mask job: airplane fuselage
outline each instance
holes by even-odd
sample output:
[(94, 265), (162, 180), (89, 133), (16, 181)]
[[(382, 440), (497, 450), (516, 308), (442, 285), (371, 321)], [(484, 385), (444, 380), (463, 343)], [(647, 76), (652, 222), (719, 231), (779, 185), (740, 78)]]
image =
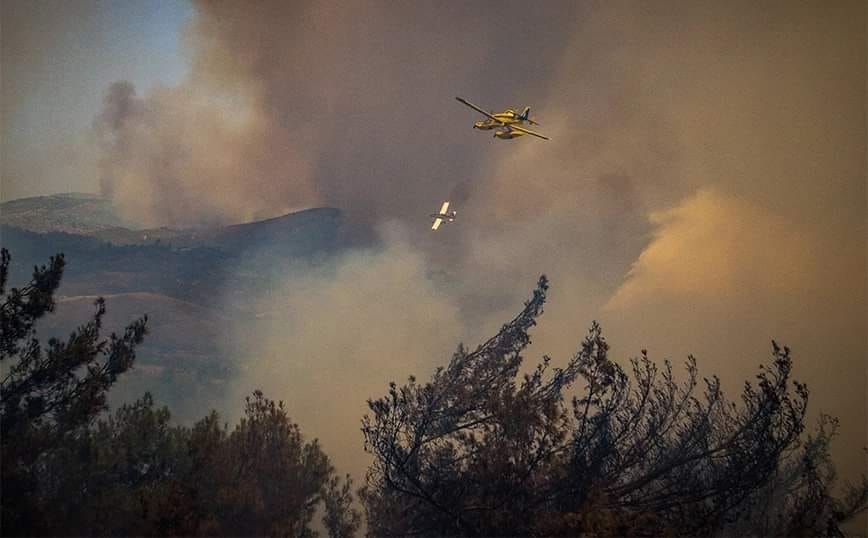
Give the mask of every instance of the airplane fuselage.
[(453, 210), (447, 213), (436, 213), (430, 214), (430, 218), (439, 218), (449, 222), (453, 222), (456, 217), (456, 211)]
[(489, 130), (504, 126), (505, 125), (515, 124), (522, 125), (526, 119), (511, 109), (507, 109), (506, 111), (493, 114), (492, 115), (496, 120), (491, 119), (481, 120), (474, 123), (473, 128), (483, 130)]

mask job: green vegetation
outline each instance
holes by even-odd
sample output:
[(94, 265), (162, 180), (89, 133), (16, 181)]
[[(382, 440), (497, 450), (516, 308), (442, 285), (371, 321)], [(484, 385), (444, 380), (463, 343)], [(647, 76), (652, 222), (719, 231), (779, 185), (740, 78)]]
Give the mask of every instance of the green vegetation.
[[(868, 507), (868, 478), (835, 497), (835, 475), (828, 451), (838, 422), (823, 416), (816, 430), (805, 435), (808, 388), (790, 379), (791, 351), (773, 344), (772, 363), (745, 386), (739, 404), (726, 399), (716, 378), (700, 379), (694, 359), (688, 359), (684, 379), (679, 381), (668, 362), (658, 367), (645, 354), (632, 361), (629, 374), (608, 357), (608, 345), (596, 324), (565, 368), (550, 368), (549, 357), (518, 381), (530, 330), (541, 314), (549, 285), (544, 277), (520, 314), (473, 352), (460, 346), (447, 366), (437, 369), (428, 382), (391, 383), (386, 397), (369, 401), (371, 414), (363, 418), (364, 447), (374, 458), (360, 493), (370, 535), (566, 536), (661, 535), (840, 535), (840, 524)], [(339, 477), (317, 441), (306, 441), (283, 407), (257, 391), (246, 400), (243, 419), (231, 430), (213, 411), (189, 427), (173, 425), (168, 409), (156, 407), (150, 393), (108, 414), (105, 394), (131, 366), (148, 329), (146, 317), (133, 321), (121, 335), (100, 336), (105, 304), (97, 299), (93, 317), (64, 340), (50, 339), (45, 347), (36, 339), (35, 324), (52, 309), (65, 264), (62, 254), (34, 271), (29, 285), (6, 292), (10, 256), (4, 248), (0, 262), (0, 375), (0, 448), (2, 452), (2, 532), (7, 535), (315, 536), (314, 519), (319, 510), (323, 528), (333, 537), (353, 536), (361, 528), (349, 477)]]

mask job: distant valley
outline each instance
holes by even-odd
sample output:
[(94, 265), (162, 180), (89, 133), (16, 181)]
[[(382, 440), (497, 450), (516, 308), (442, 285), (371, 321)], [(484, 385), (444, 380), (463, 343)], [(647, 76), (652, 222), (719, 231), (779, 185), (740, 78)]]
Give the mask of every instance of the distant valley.
[(193, 419), (203, 406), (217, 403), (234, 364), (231, 356), (243, 343), (224, 341), (227, 332), (263, 317), (255, 309), (251, 299), (288, 268), (300, 264), (323, 264), (352, 245), (342, 235), (343, 214), (335, 208), (314, 208), (256, 222), (196, 229), (133, 229), (122, 226), (107, 200), (94, 195), (63, 194), (9, 201), (0, 205), (0, 244), (12, 253), (10, 286), (25, 285), (34, 265), (46, 263), (51, 255), (63, 252), (67, 262), (56, 312), (40, 323), (40, 337), (65, 336), (93, 314), (93, 300), (102, 295), (108, 307), (104, 332), (123, 330), (123, 325), (144, 314), (148, 314), (150, 333), (139, 353), (136, 369), (121, 383), (115, 399), (124, 400), (140, 396), (144, 390), (151, 390), (159, 401), (169, 404), (182, 419)]

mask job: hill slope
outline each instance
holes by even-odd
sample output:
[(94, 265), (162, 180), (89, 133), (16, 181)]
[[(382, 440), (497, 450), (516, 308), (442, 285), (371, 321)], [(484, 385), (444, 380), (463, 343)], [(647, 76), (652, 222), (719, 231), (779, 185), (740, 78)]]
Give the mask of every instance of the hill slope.
[(86, 235), (123, 226), (122, 222), (114, 212), (109, 200), (97, 195), (77, 193), (67, 193), (11, 200), (0, 204), (0, 224), (12, 226), (36, 232), (62, 232)]
[(104, 296), (107, 308), (103, 334), (122, 330), (127, 323), (147, 313), (150, 332), (139, 352), (135, 370), (123, 378), (112, 398), (115, 403), (139, 397), (145, 390), (153, 392), (158, 401), (169, 404), (181, 419), (198, 417), (202, 410), (218, 404), (232, 369), (232, 357), (252, 347), (248, 342), (226, 341), (226, 335), (256, 334), (240, 327), (253, 327), (258, 323), (252, 298), (270, 285), (271, 278), (281, 278), (287, 268), (296, 264), (324, 263), (348, 246), (341, 237), (343, 218), (340, 209), (316, 208), (255, 222), (219, 227), (191, 229), (134, 230), (120, 226), (107, 201), (92, 195), (57, 195), (10, 201), (0, 205), (0, 244), (11, 251), (10, 286), (20, 286), (28, 280), (34, 265), (46, 263), (51, 255), (63, 252), (67, 262), (56, 311), (39, 323), (39, 339), (55, 336), (63, 338), (93, 315), (96, 296)]
[[(340, 238), (342, 215), (341, 210), (330, 208), (314, 208), (262, 221), (219, 227), (184, 230), (135, 231), (121, 228), (90, 226), (91, 233), (73, 233), (67, 230), (81, 229), (78, 214), (92, 199), (83, 205), (59, 196), (3, 203), (15, 210), (8, 215), (4, 212), (4, 222), (24, 223), (27, 227), (0, 223), (0, 244), (12, 252), (11, 283), (26, 279), (34, 265), (45, 263), (49, 256), (63, 251), (68, 263), (62, 290), (69, 295), (90, 295), (147, 292), (162, 294), (193, 302), (212, 303), (223, 285), (231, 281), (233, 287), (242, 289), (288, 264), (316, 257), (327, 256), (343, 248)], [(52, 215), (51, 206), (56, 202), (60, 208), (58, 214), (47, 219), (50, 224), (42, 225), (36, 221), (41, 215)], [(106, 237), (122, 238), (118, 244)]]

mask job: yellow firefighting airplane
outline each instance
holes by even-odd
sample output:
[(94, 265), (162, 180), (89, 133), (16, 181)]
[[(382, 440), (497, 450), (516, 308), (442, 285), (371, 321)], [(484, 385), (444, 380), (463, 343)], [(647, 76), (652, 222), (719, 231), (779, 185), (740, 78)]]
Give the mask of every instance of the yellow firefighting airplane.
[(464, 99), (456, 96), (456, 100), (486, 116), (488, 119), (475, 122), (473, 126), (474, 129), (486, 130), (497, 129), (494, 134), (495, 138), (508, 140), (529, 134), (545, 140), (549, 140), (549, 138), (533, 131), (520, 127), (520, 124), (526, 121), (534, 126), (539, 124), (529, 118), (530, 107), (525, 107), (521, 113), (519, 113), (512, 109), (508, 109), (503, 112), (496, 113), (488, 112)]
[(439, 213), (435, 214), (431, 214), (430, 217), (434, 219), (431, 230), (437, 230), (444, 221), (451, 222), (455, 221), (456, 214), (456, 210), (448, 211), (449, 201), (445, 201), (440, 209)]

